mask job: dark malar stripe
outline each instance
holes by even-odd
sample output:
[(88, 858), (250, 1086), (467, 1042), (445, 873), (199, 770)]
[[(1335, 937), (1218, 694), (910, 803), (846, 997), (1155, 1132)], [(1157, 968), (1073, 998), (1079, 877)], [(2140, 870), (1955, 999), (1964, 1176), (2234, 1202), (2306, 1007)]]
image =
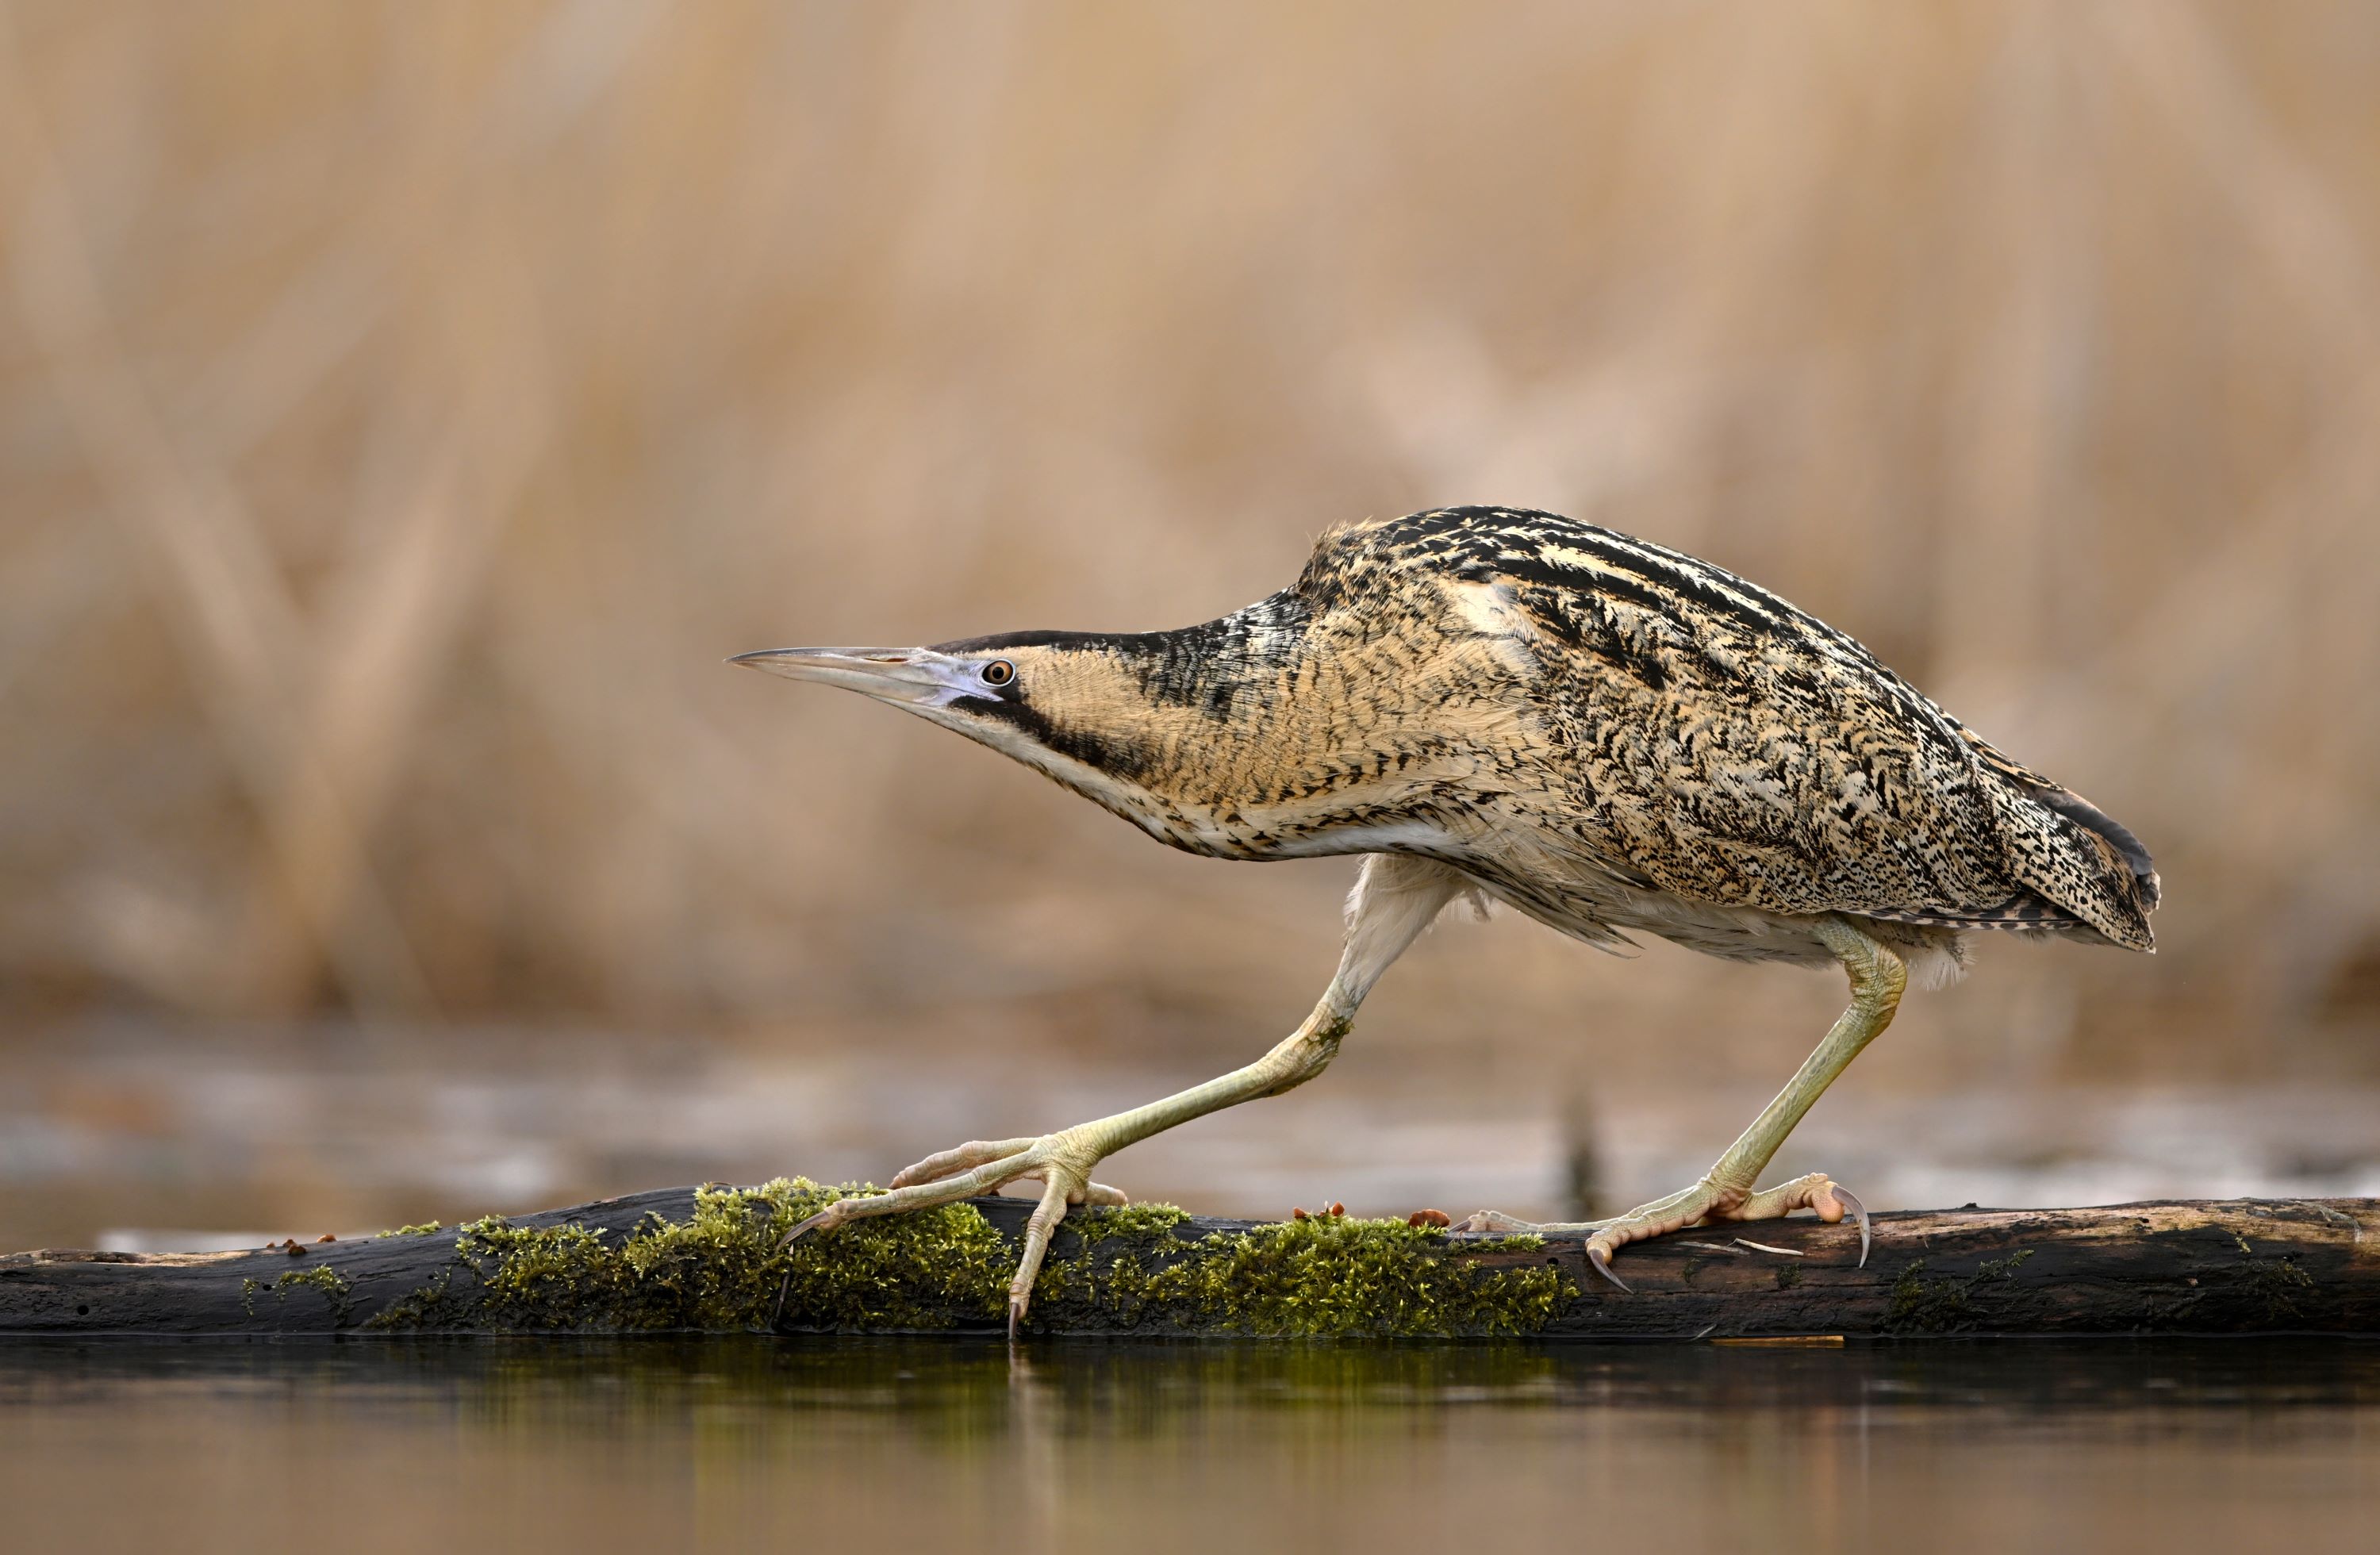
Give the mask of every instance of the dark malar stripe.
[(1138, 742), (1068, 729), (1057, 725), (1028, 702), (971, 697), (963, 701), (969, 711), (1012, 723), (1040, 747), (1112, 776), (1132, 779), (1148, 771), (1152, 764), (1151, 753)]

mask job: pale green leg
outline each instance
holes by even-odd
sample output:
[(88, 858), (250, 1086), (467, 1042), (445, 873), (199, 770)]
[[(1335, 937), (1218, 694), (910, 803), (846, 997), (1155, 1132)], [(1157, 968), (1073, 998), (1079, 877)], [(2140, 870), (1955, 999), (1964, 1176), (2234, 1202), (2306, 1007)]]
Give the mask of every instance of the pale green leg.
[(1776, 1218), (1807, 1207), (1831, 1224), (1851, 1212), (1861, 1223), (1863, 1265), (1869, 1246), (1865, 1213), (1858, 1199), (1820, 1172), (1757, 1192), (1753, 1184), (1795, 1126), (1857, 1054), (1890, 1023), (1905, 986), (1907, 974), (1900, 956), (1870, 936), (1832, 916), (1816, 919), (1813, 929), (1847, 969), (1853, 1000), (1793, 1077), (1697, 1184), (1607, 1221), (1537, 1225), (1488, 1210), (1473, 1215), (1456, 1230), (1586, 1237), (1588, 1259), (1625, 1290), (1609, 1268), (1609, 1257), (1620, 1246), (1708, 1221), (1744, 1221)]
[(1121, 1204), (1125, 1196), (1089, 1180), (1090, 1170), (1109, 1155), (1174, 1126), (1247, 1100), (1281, 1094), (1319, 1075), (1336, 1054), (1362, 1002), (1379, 977), (1463, 886), (1462, 877), (1439, 864), (1399, 856), (1369, 855), (1349, 905), (1347, 940), (1339, 968), (1315, 1008), (1297, 1030), (1251, 1064), (1152, 1103), (1039, 1137), (972, 1142), (929, 1157), (898, 1173), (886, 1194), (839, 1200), (794, 1228), (786, 1239), (833, 1229), (855, 1220), (935, 1207), (990, 1192), (1022, 1178), (1038, 1178), (1046, 1189), (1026, 1227), (1020, 1263), (1010, 1290), (1010, 1333), (1024, 1314), (1052, 1233), (1071, 1203)]

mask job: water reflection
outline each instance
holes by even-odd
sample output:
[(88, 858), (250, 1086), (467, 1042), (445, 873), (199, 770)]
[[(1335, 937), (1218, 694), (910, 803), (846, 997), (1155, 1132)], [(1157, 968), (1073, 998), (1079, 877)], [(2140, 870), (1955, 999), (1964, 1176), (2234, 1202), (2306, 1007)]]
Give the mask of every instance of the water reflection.
[(905, 1548), (1207, 1549), (1224, 1541), (1368, 1549), (1624, 1537), (1662, 1547), (2104, 1547), (2159, 1539), (2188, 1549), (2219, 1534), (2252, 1547), (2350, 1548), (2380, 1504), (2380, 1347), (2333, 1342), (1995, 1344), (1794, 1349), (1049, 1343), (1011, 1355), (998, 1343), (900, 1341), (539, 1342), (44, 1342), (0, 1345), (0, 1478), (13, 1523), (37, 1538), (249, 1549), (296, 1542), (315, 1512), (334, 1510), (346, 1549), (419, 1549), (436, 1541), (590, 1545), (728, 1538)]

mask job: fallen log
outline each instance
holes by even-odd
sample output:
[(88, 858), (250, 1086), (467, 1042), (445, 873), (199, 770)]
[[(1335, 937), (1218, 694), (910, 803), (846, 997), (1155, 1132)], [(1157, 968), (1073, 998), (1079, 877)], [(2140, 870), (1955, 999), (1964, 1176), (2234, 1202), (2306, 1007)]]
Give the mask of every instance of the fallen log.
[[(1575, 1241), (1458, 1235), (1399, 1221), (1332, 1217), (1269, 1223), (1191, 1217), (1162, 1206), (1075, 1212), (1058, 1233), (1026, 1326), (1034, 1333), (1214, 1337), (1486, 1337), (1661, 1340), (2162, 1333), (2380, 1332), (2380, 1199), (2158, 1202), (2080, 1209), (1900, 1211), (1876, 1217), (1873, 1253), (1860, 1268), (1856, 1230), (1803, 1220), (1690, 1229), (1625, 1250), (1626, 1294), (1597, 1281)], [(693, 1331), (995, 1333), (1004, 1326), (1005, 1284), (1030, 1201), (991, 1197), (915, 1215), (866, 1221), (781, 1248), (783, 1230), (844, 1191), (793, 1180), (750, 1189), (665, 1189), (538, 1214), (234, 1253), (140, 1255), (50, 1250), (0, 1257), (0, 1333), (300, 1334)]]

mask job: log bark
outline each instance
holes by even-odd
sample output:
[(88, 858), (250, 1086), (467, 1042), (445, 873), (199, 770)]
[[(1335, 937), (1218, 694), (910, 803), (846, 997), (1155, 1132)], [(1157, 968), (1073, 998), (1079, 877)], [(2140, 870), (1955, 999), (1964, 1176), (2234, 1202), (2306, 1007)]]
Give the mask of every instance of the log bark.
[[(1364, 1276), (1400, 1275), (1399, 1258), (1471, 1278), (1526, 1275), (1546, 1296), (1516, 1328), (1407, 1321), (1394, 1314), (1340, 1313), (1335, 1333), (1422, 1335), (1516, 1330), (1547, 1339), (1671, 1340), (2170, 1333), (2380, 1333), (2380, 1199), (2155, 1202), (2079, 1209), (1903, 1211), (1878, 1215), (1867, 1265), (1858, 1267), (1855, 1232), (1806, 1220), (1693, 1229), (1626, 1249), (1617, 1262), (1633, 1290), (1621, 1294), (1594, 1278), (1576, 1242), (1386, 1235), (1364, 1256), (1390, 1259)], [(204, 1255), (136, 1255), (54, 1250), (0, 1256), (0, 1334), (307, 1334), (645, 1328), (805, 1330), (882, 1327), (866, 1306), (775, 1309), (746, 1290), (739, 1305), (625, 1305), (621, 1281), (664, 1279), (662, 1272), (619, 1273), (580, 1310), (568, 1280), (521, 1265), (505, 1275), (502, 1257), (468, 1229)], [(1093, 1283), (1036, 1304), (1037, 1332), (1210, 1335), (1296, 1330), (1214, 1307), (1101, 1302)], [(698, 1190), (678, 1187), (481, 1224), (511, 1234), (584, 1227), (595, 1257), (624, 1247), (636, 1229), (694, 1221)], [(902, 1290), (903, 1331), (997, 1332), (999, 1310), (976, 1294), (944, 1298), (913, 1286)], [(1233, 1244), (1205, 1239), (1280, 1236), (1257, 1222), (1192, 1218), (1137, 1245), (1151, 1270)], [(972, 1204), (1012, 1254), (1030, 1203), (990, 1197)], [(1053, 1245), (1052, 1264), (1091, 1269), (1076, 1218)], [(1337, 1290), (1329, 1247), (1320, 1247), (1300, 1276)], [(837, 1249), (823, 1237), (809, 1255), (831, 1272)], [(772, 1236), (756, 1242), (758, 1259), (774, 1256)], [(775, 1290), (773, 1266), (753, 1265)]]

